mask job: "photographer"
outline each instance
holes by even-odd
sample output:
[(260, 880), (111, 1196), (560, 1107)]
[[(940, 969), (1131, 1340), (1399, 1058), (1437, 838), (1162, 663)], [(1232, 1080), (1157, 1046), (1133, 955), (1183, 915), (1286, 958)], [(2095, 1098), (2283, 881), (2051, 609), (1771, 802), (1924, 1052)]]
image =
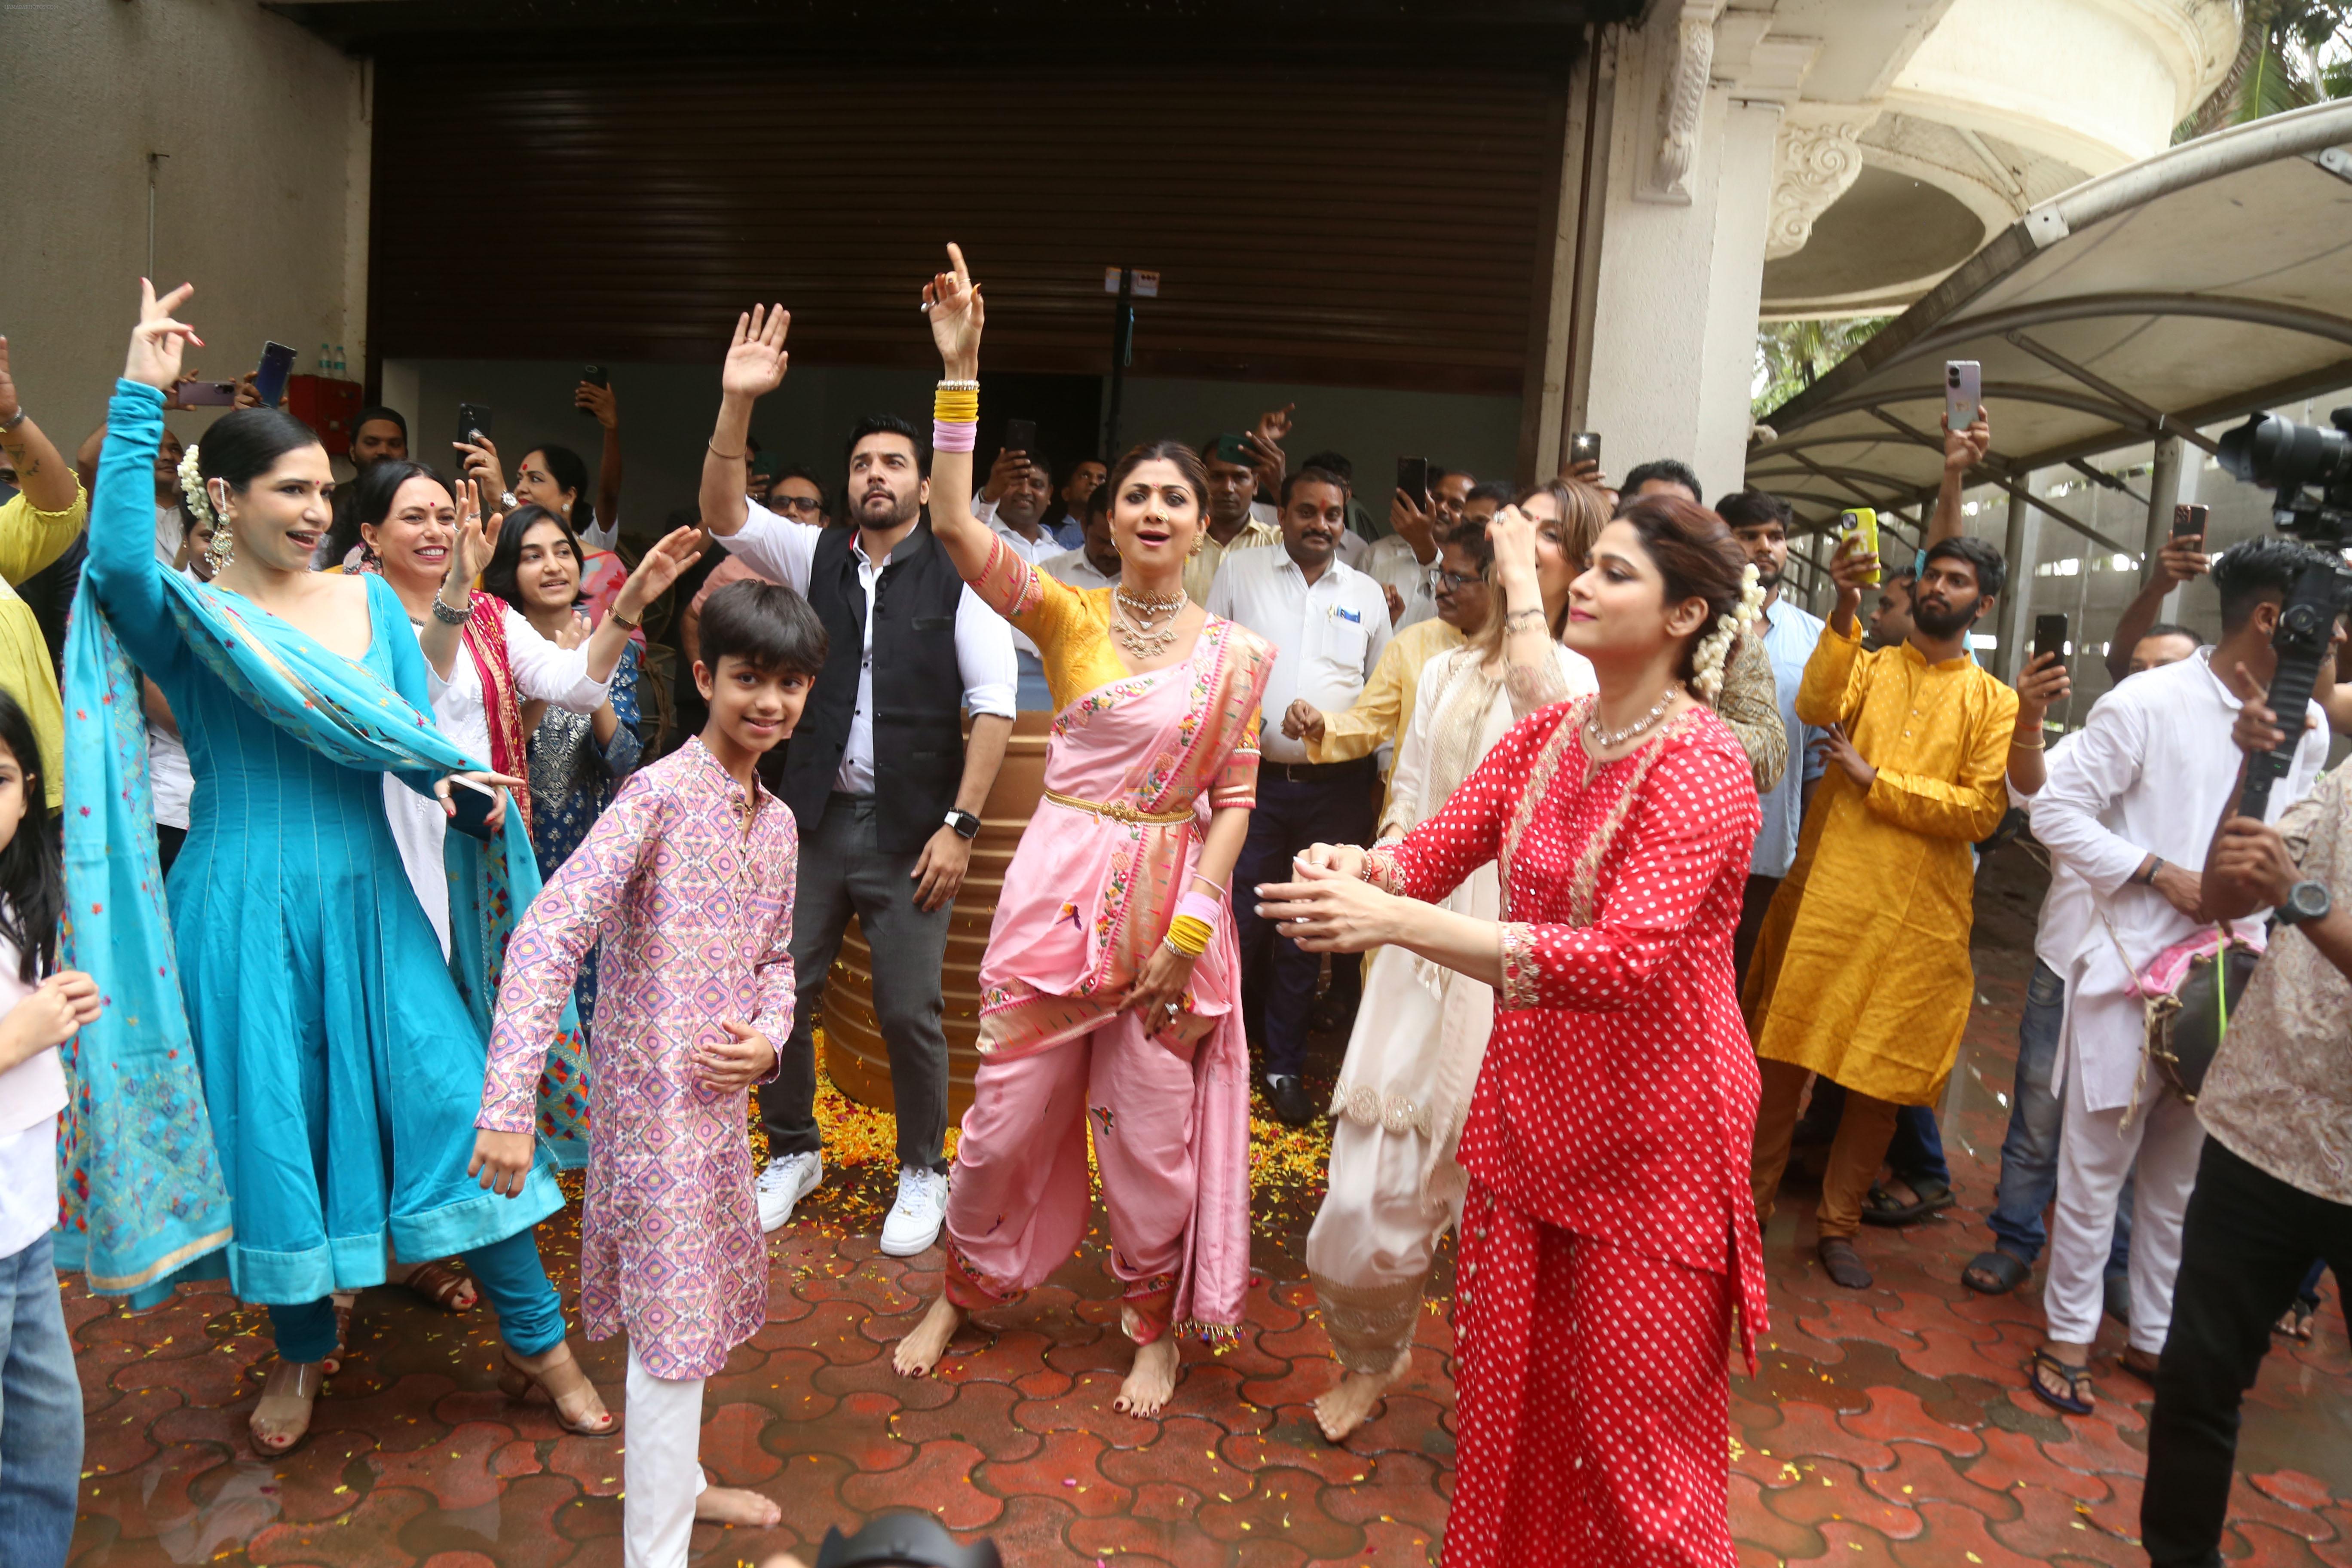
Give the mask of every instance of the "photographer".
[[(2158, 1370), (2141, 1518), (2143, 1539), (2155, 1566), (2218, 1564), (2243, 1394), (2254, 1382), (2272, 1329), (2315, 1256), (2341, 1272), (2352, 1260), (2352, 1074), (2346, 1071), (2346, 1042), (2352, 1005), (2352, 909), (2333, 903), (2334, 891), (2352, 888), (2352, 790), (2339, 767), (2281, 816), (2275, 829), (2238, 814), (2234, 791), (2212, 837), (2202, 880), (2201, 918), (2210, 922), (2273, 907), (2278, 921), (2204, 1082), (2195, 1108), (2208, 1135), (2187, 1216), (2169, 1336)], [(2243, 701), (2232, 734), (2242, 752), (2270, 751), (2285, 740), (2254, 680), (2241, 668), (2231, 681)]]

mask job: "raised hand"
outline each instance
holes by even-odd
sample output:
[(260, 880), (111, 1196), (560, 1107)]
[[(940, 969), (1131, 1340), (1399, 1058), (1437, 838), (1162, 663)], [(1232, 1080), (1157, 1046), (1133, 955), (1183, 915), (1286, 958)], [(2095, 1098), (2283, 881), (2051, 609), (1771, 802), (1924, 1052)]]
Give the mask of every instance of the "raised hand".
[(2051, 708), (2066, 700), (2071, 691), (2070, 675), (2063, 657), (2055, 653), (2035, 655), (2020, 674), (2014, 687), (2019, 698), (2020, 717), (2016, 728), (2021, 731), (2038, 729), (2042, 719)]
[(792, 317), (779, 303), (769, 307), (754, 306), (751, 311), (740, 316), (730, 349), (721, 368), (722, 394), (730, 396), (756, 398), (775, 391), (785, 375), (789, 357), (783, 346)]
[[(557, 633), (552, 640), (559, 648), (567, 651), (579, 647), (588, 640), (593, 630), (586, 616), (575, 609), (572, 616)], [(536, 730), (536, 725), (525, 725), (526, 733)]]
[(2202, 550), (2202, 535), (2172, 536), (2160, 547), (2158, 556), (2158, 577), (2170, 584), (2177, 585), (2207, 574), (2210, 568), (2210, 559)]
[(1948, 471), (1964, 471), (1983, 462), (1990, 448), (1990, 426), (1984, 408), (1979, 405), (1975, 419), (1962, 430), (1955, 431), (1948, 426), (1948, 413), (1944, 417), (1944, 465)]
[(707, 537), (699, 529), (688, 527), (674, 530), (645, 554), (616, 597), (614, 605), (626, 619), (640, 620), (645, 607), (663, 595), (700, 555)]
[(1000, 500), (1013, 479), (1028, 468), (1027, 454), (1009, 448), (1001, 449), (992, 464), (988, 477), (982, 491), (982, 499), (992, 504)]
[(488, 564), (504, 520), (501, 513), (485, 519), (481, 514), (480, 492), (475, 480), (461, 480), (455, 488), (456, 517), (450, 573), (468, 592)]
[(1507, 505), (1500, 508), (1486, 527), (1494, 555), (1496, 580), (1498, 585), (1516, 578), (1533, 583), (1538, 577), (1538, 523), (1515, 506)]
[(617, 405), (615, 396), (610, 385), (601, 386), (583, 381), (575, 388), (575, 407), (592, 414), (604, 429), (610, 430), (617, 427)]
[(1253, 455), (1252, 468), (1257, 479), (1259, 489), (1265, 493), (1278, 496), (1286, 470), (1286, 454), (1276, 440), (1255, 430), (1244, 434), (1243, 440)]
[(951, 379), (970, 379), (977, 373), (977, 355), (985, 320), (981, 285), (973, 281), (959, 245), (950, 241), (946, 248), (951, 270), (937, 274), (922, 289), (923, 308), (929, 320), (934, 340)]
[(0, 335), (0, 424), (13, 420), (21, 410), (20, 399), (11, 374), (7, 339)]
[(148, 385), (171, 396), (181, 377), (182, 362), (186, 342), (205, 346), (194, 328), (174, 319), (174, 311), (194, 293), (193, 284), (184, 283), (158, 300), (150, 280), (142, 277), (140, 319), (131, 334), (122, 378)]
[(1294, 427), (1295, 402), (1260, 415), (1252, 432), (1268, 444), (1278, 444)]
[(454, 442), (453, 447), (460, 456), (462, 470), (468, 479), (477, 485), (480, 495), (498, 498), (508, 492), (498, 451), (490, 437), (481, 436), (477, 442)]

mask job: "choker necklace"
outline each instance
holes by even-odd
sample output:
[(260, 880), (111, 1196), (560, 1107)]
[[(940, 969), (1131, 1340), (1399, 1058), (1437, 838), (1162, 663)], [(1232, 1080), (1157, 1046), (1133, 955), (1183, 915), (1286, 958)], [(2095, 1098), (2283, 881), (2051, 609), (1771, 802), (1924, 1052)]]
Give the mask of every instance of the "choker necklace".
[(1171, 595), (1156, 595), (1134, 592), (1122, 584), (1115, 588), (1115, 595), (1118, 603), (1131, 613), (1147, 621), (1157, 619), (1159, 616), (1180, 609), (1187, 601), (1187, 594), (1181, 586)]
[(1653, 709), (1633, 723), (1619, 731), (1604, 731), (1599, 724), (1597, 700), (1592, 714), (1585, 722), (1586, 736), (1596, 750), (1611, 750), (1644, 733), (1662, 719), (1682, 689), (1680, 681), (1670, 683)]
[(1114, 638), (1129, 656), (1138, 659), (1152, 659), (1164, 654), (1176, 639), (1174, 621), (1189, 600), (1181, 589), (1169, 598), (1136, 595), (1122, 586), (1114, 589), (1113, 612), (1110, 629)]

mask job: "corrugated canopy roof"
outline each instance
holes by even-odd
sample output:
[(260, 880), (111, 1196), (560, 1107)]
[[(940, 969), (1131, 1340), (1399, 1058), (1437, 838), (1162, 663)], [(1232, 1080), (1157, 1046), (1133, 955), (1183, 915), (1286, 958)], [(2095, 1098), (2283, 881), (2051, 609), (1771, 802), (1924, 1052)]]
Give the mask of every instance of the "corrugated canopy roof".
[[(1940, 479), (1944, 362), (1979, 360), (1996, 453), (1970, 479), (2019, 488), (2027, 473), (2170, 434), (2210, 449), (2197, 427), (2352, 382), (2352, 101), (2336, 101), (2233, 127), (2087, 182), (2032, 210), (1817, 383), (1763, 419), (1774, 437), (1748, 451), (1748, 482), (1790, 499), (1805, 531), (1832, 525), (1841, 509), (1866, 505), (1921, 521)], [(2112, 551), (2138, 555), (2142, 542), (2098, 533), (2048, 500), (2031, 502)]]

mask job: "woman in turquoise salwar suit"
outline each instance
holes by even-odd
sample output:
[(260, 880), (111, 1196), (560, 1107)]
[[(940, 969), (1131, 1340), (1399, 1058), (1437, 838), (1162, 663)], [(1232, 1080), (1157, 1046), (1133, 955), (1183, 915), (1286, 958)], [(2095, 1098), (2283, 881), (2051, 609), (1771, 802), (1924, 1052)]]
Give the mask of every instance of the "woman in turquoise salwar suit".
[[(487, 776), (432, 729), (424, 657), (401, 603), (377, 576), (311, 574), (310, 554), (331, 522), (331, 470), (315, 436), (288, 415), (259, 409), (226, 416), (201, 441), (202, 498), (222, 521), (228, 558), (207, 585), (193, 586), (158, 564), (152, 551), (152, 467), (187, 328), (171, 319), (188, 287), (157, 300), (142, 280), (142, 317), (110, 405), (69, 670), (68, 847), (73, 949), (110, 994), (110, 1017), (80, 1042), (68, 1182), (89, 1213), (78, 1227), (93, 1288), (136, 1295), (224, 1267), (238, 1297), (268, 1305), (280, 1354), (252, 1421), (256, 1446), (275, 1454), (299, 1441), (337, 1338), (331, 1294), (382, 1282), (388, 1246), (404, 1261), (462, 1254), (500, 1318), (509, 1391), (540, 1383), (572, 1429), (600, 1436), (614, 1426), (565, 1345), (563, 1321), (531, 1230), (563, 1203), (545, 1153), (520, 1195), (488, 1193), (467, 1172), (486, 1057), (484, 1038), (407, 879), (384, 814), (383, 774), (446, 796), (450, 773)], [(164, 693), (180, 719), (195, 781), (188, 837), (168, 879), (168, 943), (153, 909), (153, 858), (139, 842), (145, 791), (136, 756), (113, 746), (121, 665), (112, 639)], [(519, 819), (499, 836), (531, 859)], [(157, 1147), (175, 1152), (159, 1175)]]

